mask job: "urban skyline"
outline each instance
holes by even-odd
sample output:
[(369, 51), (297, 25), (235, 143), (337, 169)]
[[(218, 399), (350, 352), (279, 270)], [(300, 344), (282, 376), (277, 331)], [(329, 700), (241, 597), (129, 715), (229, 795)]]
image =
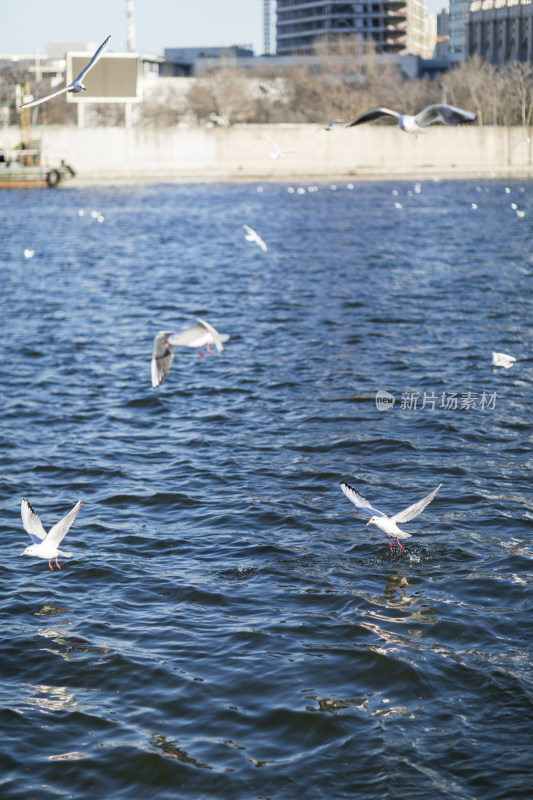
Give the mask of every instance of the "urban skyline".
[[(192, 5), (186, 0), (134, 0), (136, 46), (140, 52), (162, 55), (166, 47), (202, 47), (239, 45), (251, 45), (257, 55), (263, 54), (263, 0), (198, 0)], [(18, 4), (8, 4), (3, 11), (0, 32), (0, 53), (44, 53), (48, 44), (70, 42), (100, 42), (107, 34), (112, 36), (111, 49), (118, 52), (125, 51), (127, 47), (127, 35), (126, 0), (92, 0), (90, 14), (72, 15), (72, 0), (48, 0), (45, 7), (41, 0), (19, 0)], [(447, 6), (446, 0), (427, 0), (428, 13), (433, 13)]]

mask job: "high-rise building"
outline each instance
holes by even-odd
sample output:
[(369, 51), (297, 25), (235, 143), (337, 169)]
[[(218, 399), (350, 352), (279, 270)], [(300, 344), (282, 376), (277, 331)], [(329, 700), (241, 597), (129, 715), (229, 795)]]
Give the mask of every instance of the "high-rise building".
[(449, 31), (449, 44), (448, 57), (451, 62), (466, 61), (466, 43), (468, 19), (470, 0), (450, 0), (449, 5), (450, 12)]
[(441, 10), (437, 15), (437, 35), (434, 58), (439, 59), (447, 59), (449, 52), (449, 45), (450, 19), (449, 8), (447, 7)]
[(509, 62), (533, 63), (533, 5), (529, 0), (518, 3), (514, 0), (471, 0), (470, 4), (467, 34), (467, 56), (478, 55), (489, 63), (499, 65)]
[(373, 43), (378, 53), (410, 53), (423, 56), (426, 48), (425, 19), (425, 0), (358, 0), (354, 2), (333, 2), (329, 0), (277, 0), (276, 42), (278, 55), (307, 54), (312, 53), (317, 40), (334, 42), (339, 36), (356, 35), (366, 42)]

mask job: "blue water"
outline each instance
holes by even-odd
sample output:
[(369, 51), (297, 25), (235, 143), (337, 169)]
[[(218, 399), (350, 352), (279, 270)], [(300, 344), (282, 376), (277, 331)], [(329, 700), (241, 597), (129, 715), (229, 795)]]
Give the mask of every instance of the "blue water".
[[(531, 480), (533, 182), (404, 182), (326, 185), (176, 185), (1, 192), (1, 474), (0, 798), (10, 798), (287, 800), (324, 798), (500, 800), (531, 797), (533, 729), (533, 510)], [(155, 391), (149, 382), (153, 334), (185, 327), (202, 316), (231, 337), (221, 356), (180, 349), (165, 383)], [(84, 505), (62, 545), (73, 557), (59, 559), (61, 571), (19, 553), (30, 543), (19, 518), (21, 498), (27, 496), (48, 529), (82, 497)], [(342, 495), (339, 481), (346, 480), (385, 513), (397, 512), (443, 483), (435, 501), (404, 528), (413, 534), (400, 551)], [(255, 228), (269, 245), (266, 253), (244, 240), (243, 222)], [(491, 367), (492, 349), (518, 358), (510, 371)], [(379, 389), (393, 394), (396, 404), (381, 411), (374, 402)]]

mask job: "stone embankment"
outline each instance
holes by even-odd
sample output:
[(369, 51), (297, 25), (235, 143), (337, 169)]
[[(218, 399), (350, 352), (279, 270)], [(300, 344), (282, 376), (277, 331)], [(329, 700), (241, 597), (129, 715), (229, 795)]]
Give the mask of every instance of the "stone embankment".
[[(69, 186), (82, 182), (153, 181), (193, 181), (272, 180), (402, 178), (533, 177), (533, 134), (526, 128), (483, 127), (475, 125), (456, 127), (432, 126), (421, 136), (406, 134), (389, 125), (377, 124), (348, 129), (338, 126), (327, 132), (320, 125), (243, 125), (226, 128), (130, 128), (43, 126), (32, 129), (32, 138), (41, 140), (43, 152), (53, 163), (62, 158), (76, 170), (78, 176)], [(11, 127), (0, 130), (0, 147), (14, 147), (20, 140), (19, 128)], [(272, 158), (273, 147), (267, 138), (273, 139), (284, 155)]]

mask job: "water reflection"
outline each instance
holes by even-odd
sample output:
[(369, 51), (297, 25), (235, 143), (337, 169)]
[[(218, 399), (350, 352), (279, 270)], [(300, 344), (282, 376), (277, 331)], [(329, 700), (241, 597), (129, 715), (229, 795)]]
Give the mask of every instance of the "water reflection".
[(77, 704), (76, 699), (73, 693), (63, 686), (51, 686), (43, 684), (31, 685), (27, 686), (29, 693), (26, 702), (27, 706), (40, 709), (47, 712), (76, 708)]
[(381, 692), (370, 692), (367, 696), (360, 698), (347, 698), (347, 699), (323, 697), (316, 695), (309, 696), (308, 699), (315, 700), (318, 704), (318, 708), (310, 705), (306, 706), (306, 710), (311, 711), (317, 711), (329, 713), (336, 713), (348, 708), (355, 708), (371, 717), (386, 717), (396, 715), (400, 715), (406, 717), (413, 717), (414, 715), (407, 707), (390, 705), (391, 701), (388, 697), (384, 697)]

